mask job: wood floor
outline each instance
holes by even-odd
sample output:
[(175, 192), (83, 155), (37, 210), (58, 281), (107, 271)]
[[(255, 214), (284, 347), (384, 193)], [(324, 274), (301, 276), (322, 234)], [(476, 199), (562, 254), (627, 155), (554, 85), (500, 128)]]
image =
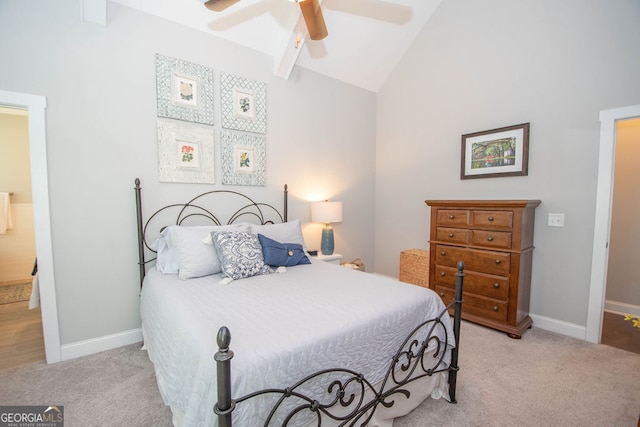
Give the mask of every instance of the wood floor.
[(0, 304), (0, 369), (17, 366), (41, 360), (45, 360), (45, 352), (40, 307), (29, 311), (28, 307), (29, 301), (22, 301), (8, 304)]
[(607, 345), (619, 348), (636, 353), (640, 354), (640, 329), (633, 326), (632, 322), (624, 320), (624, 316), (604, 311), (603, 328), (602, 332), (601, 343)]

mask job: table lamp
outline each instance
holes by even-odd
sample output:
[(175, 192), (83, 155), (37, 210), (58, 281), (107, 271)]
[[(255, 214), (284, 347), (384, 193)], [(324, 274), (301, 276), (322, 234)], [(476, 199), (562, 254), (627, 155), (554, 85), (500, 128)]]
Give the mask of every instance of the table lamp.
[(331, 223), (342, 222), (342, 202), (334, 202), (324, 201), (322, 202), (316, 202), (311, 205), (312, 210), (311, 214), (312, 222), (320, 222), (326, 224), (322, 231), (321, 244), (321, 253), (324, 255), (332, 255), (334, 250), (334, 235)]

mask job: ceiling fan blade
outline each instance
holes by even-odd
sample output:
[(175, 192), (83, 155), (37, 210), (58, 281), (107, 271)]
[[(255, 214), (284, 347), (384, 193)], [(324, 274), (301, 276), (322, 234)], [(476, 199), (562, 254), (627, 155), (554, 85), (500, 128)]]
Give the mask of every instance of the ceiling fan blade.
[(206, 8), (212, 11), (219, 12), (223, 11), (234, 4), (238, 2), (240, 0), (209, 0), (204, 3), (204, 4)]
[(317, 0), (299, 0), (299, 3), (309, 34), (311, 40), (321, 40), (328, 36), (328, 32), (323, 16), (319, 1)]

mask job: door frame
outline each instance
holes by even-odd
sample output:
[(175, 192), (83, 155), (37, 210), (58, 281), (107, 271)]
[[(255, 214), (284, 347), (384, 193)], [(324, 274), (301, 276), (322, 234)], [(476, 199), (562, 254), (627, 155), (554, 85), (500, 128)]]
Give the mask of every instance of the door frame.
[(599, 343), (601, 339), (603, 314), (604, 310), (611, 224), (611, 216), (612, 210), (616, 139), (616, 121), (640, 117), (640, 104), (626, 107), (600, 111), (600, 144), (594, 234), (589, 300), (586, 331), (586, 342)]
[(22, 109), (26, 109), (28, 113), (28, 121), (32, 198), (34, 219), (35, 242), (38, 266), (38, 279), (40, 294), (40, 302), (46, 359), (47, 363), (53, 363), (61, 361), (61, 352), (54, 270), (51, 230), (46, 141), (46, 122), (45, 117), (46, 97), (21, 93), (0, 90), (0, 106)]

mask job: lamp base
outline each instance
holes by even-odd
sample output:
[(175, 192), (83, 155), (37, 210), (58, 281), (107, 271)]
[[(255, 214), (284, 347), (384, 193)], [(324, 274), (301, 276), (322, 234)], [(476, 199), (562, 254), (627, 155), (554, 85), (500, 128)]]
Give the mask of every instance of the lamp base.
[(333, 230), (328, 223), (322, 231), (321, 244), (321, 253), (324, 255), (332, 255), (334, 251), (334, 235)]

